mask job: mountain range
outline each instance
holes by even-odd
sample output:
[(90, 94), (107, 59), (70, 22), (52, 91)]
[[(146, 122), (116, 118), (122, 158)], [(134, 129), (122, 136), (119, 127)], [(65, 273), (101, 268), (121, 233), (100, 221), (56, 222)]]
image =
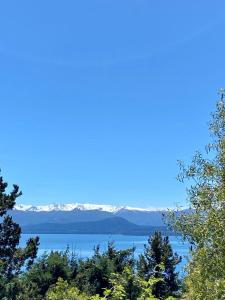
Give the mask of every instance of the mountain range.
[(27, 233), (89, 233), (134, 234), (144, 235), (159, 227), (165, 231), (166, 229), (163, 219), (163, 214), (166, 214), (166, 210), (162, 209), (149, 209), (126, 207), (128, 206), (121, 207), (109, 205), (85, 204), (71, 203), (73, 204), (55, 204), (38, 206), (26, 205), (16, 205), (14, 210), (11, 213), (15, 221), (22, 226), (22, 232)]

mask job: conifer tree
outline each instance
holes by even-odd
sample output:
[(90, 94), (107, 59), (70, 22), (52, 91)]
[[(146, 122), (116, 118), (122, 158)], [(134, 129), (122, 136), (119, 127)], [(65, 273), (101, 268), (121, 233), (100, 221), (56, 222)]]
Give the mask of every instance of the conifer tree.
[[(15, 204), (17, 198), (22, 195), (22, 193), (17, 185), (13, 185), (13, 190), (9, 193), (7, 193), (7, 189), (8, 185), (3, 179), (3, 177), (0, 177), (0, 282), (6, 284), (14, 277), (20, 273), (22, 268), (29, 268), (32, 264), (36, 256), (39, 242), (39, 237), (31, 238), (28, 240), (25, 248), (19, 247), (19, 243), (21, 234), (21, 229), (19, 225), (15, 223), (9, 213), (13, 208)], [(3, 289), (0, 290), (3, 292)]]
[(175, 270), (176, 265), (181, 261), (181, 257), (173, 253), (172, 248), (169, 242), (169, 237), (164, 237), (163, 239), (161, 232), (156, 231), (148, 240), (148, 244), (144, 245), (144, 253), (139, 256), (137, 267), (139, 276), (147, 281), (151, 278), (162, 279), (157, 281), (152, 290), (154, 296), (160, 299), (164, 299), (166, 296), (170, 296), (177, 292), (179, 288), (178, 274)]

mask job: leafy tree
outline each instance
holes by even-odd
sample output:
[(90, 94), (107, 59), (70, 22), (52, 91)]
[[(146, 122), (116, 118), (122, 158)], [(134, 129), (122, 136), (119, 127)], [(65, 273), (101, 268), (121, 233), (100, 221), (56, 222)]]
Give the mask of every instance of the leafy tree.
[[(153, 291), (154, 286), (159, 282), (163, 281), (162, 278), (156, 278), (152, 277), (147, 281), (141, 278), (136, 274), (132, 268), (126, 267), (121, 274), (116, 273), (112, 274), (110, 279), (111, 285), (111, 289), (105, 289), (104, 293), (104, 297), (99, 299), (122, 300), (160, 300), (154, 296)], [(172, 300), (176, 298), (170, 297), (165, 300)], [(96, 298), (96, 300), (98, 299), (100, 298)]]
[(187, 288), (186, 299), (200, 300), (207, 299), (225, 299), (225, 237), (224, 233), (225, 223), (225, 113), (224, 90), (222, 90), (221, 99), (217, 104), (215, 113), (212, 116), (212, 120), (209, 126), (212, 142), (206, 146), (205, 156), (199, 152), (195, 154), (191, 163), (186, 167), (184, 163), (180, 163), (181, 170), (178, 178), (182, 183), (186, 178), (190, 182), (188, 190), (188, 197), (190, 212), (189, 214), (176, 214), (176, 212), (171, 212), (169, 220), (172, 227), (183, 234), (183, 237), (189, 241), (191, 245), (191, 256), (187, 271), (186, 286)]
[(123, 299), (136, 300), (139, 294), (141, 289), (139, 283), (138, 277), (137, 276), (132, 268), (133, 267), (126, 266), (122, 272), (123, 273), (112, 273), (110, 277), (111, 288), (105, 289), (104, 293), (105, 297), (105, 298), (110, 299), (117, 300)]
[(153, 294), (153, 288), (157, 283), (163, 281), (161, 280), (163, 279), (159, 278), (150, 277), (148, 281), (141, 279), (139, 279), (139, 284), (141, 288), (141, 291), (139, 297), (138, 296), (137, 300), (157, 300)]
[(83, 293), (80, 292), (76, 287), (70, 286), (69, 285), (67, 281), (65, 281), (61, 278), (59, 278), (57, 282), (53, 287), (49, 289), (46, 296), (46, 300), (86, 300), (90, 299), (88, 296)]
[(158, 280), (152, 288), (153, 294), (158, 298), (163, 299), (167, 296), (173, 295), (174, 293), (178, 291), (179, 287), (178, 273), (175, 270), (176, 265), (182, 260), (178, 255), (173, 253), (172, 248), (169, 242), (169, 237), (164, 237), (163, 239), (161, 232), (156, 231), (148, 240), (148, 244), (144, 248), (144, 253), (140, 255), (137, 265), (138, 271), (139, 276), (147, 281), (151, 278), (160, 279), (163, 280)]
[[(37, 255), (37, 250), (39, 242), (39, 238), (30, 238), (27, 243), (25, 248), (18, 247), (20, 239), (21, 233), (21, 229), (19, 225), (14, 222), (12, 218), (8, 213), (8, 211), (12, 210), (15, 204), (17, 198), (22, 195), (22, 194), (17, 185), (13, 185), (13, 190), (8, 194), (6, 190), (8, 185), (3, 179), (3, 177), (0, 177), (0, 243), (0, 284), (2, 287), (0, 290), (0, 297), (3, 298), (7, 290), (7, 285), (13, 278), (19, 274), (24, 267), (29, 269)], [(7, 299), (12, 299), (8, 297)]]

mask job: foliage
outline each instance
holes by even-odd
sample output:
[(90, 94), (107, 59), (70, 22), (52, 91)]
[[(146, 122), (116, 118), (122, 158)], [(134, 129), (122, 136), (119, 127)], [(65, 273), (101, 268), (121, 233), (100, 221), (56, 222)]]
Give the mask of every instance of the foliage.
[(69, 251), (61, 252), (55, 251), (54, 253), (53, 251), (48, 254), (44, 254), (43, 256), (39, 258), (32, 268), (27, 272), (25, 278), (26, 282), (30, 282), (38, 287), (38, 291), (40, 295), (44, 296), (51, 285), (55, 284), (60, 277), (64, 280), (71, 280), (76, 274), (76, 270), (77, 266), (74, 257), (69, 255)]
[(155, 300), (159, 298), (155, 298), (155, 296), (153, 294), (153, 289), (158, 283), (163, 282), (163, 279), (161, 278), (156, 278), (152, 276), (147, 281), (142, 279), (139, 279), (139, 283), (141, 288), (140, 296), (136, 299), (139, 300)]
[(5, 297), (8, 299), (14, 299), (14, 294), (10, 295), (10, 291), (12, 290), (13, 282), (14, 277), (18, 276), (21, 272), (22, 268), (26, 268), (29, 269), (33, 263), (35, 258), (37, 254), (37, 250), (39, 241), (38, 237), (34, 238), (31, 238), (28, 240), (25, 248), (18, 247), (21, 233), (21, 229), (19, 225), (14, 222), (12, 218), (8, 213), (8, 211), (12, 210), (15, 204), (16, 199), (22, 194), (17, 185), (13, 185), (13, 190), (7, 195), (7, 189), (8, 185), (3, 179), (3, 177), (0, 177), (0, 244), (0, 287), (1, 285), (0, 295), (1, 299)]
[(206, 152), (204, 157), (199, 151), (195, 154), (190, 165), (186, 166), (180, 162), (181, 171), (179, 175), (179, 180), (183, 182), (186, 178), (190, 181), (190, 185), (188, 189), (188, 196), (190, 213), (180, 214), (171, 211), (169, 221), (174, 229), (182, 233), (184, 237), (191, 243), (191, 255), (190, 262), (188, 266), (188, 275), (186, 279), (186, 289), (187, 287), (186, 299), (200, 300), (207, 299), (225, 299), (225, 241), (224, 237), (225, 219), (225, 111), (224, 92), (223, 90), (221, 100), (217, 104), (216, 112), (212, 116), (212, 121), (209, 127), (213, 142), (206, 146)]
[[(24, 274), (20, 279), (19, 285), (17, 284), (18, 289), (25, 294), (33, 287), (33, 294), (32, 299), (39, 300), (40, 296), (47, 299), (63, 299), (67, 300), (80, 299), (100, 300), (100, 299), (123, 300), (139, 300), (158, 299), (153, 295), (154, 286), (164, 280), (153, 272), (150, 278), (146, 280), (137, 274), (133, 253), (134, 249), (116, 250), (113, 243), (109, 243), (106, 251), (101, 253), (99, 247), (96, 247), (92, 257), (85, 260), (77, 260), (75, 257), (70, 255), (69, 251), (63, 252), (53, 252), (46, 254), (39, 258), (29, 271)], [(22, 292), (18, 293), (16, 294), (21, 296)], [(163, 296), (162, 300), (167, 298)], [(159, 267), (164, 269), (164, 266)]]
[(168, 237), (163, 238), (161, 232), (155, 232), (153, 236), (148, 239), (148, 244), (144, 248), (144, 253), (139, 256), (138, 265), (138, 272), (139, 276), (143, 278), (147, 281), (152, 278), (161, 279), (156, 282), (152, 288), (153, 294), (158, 298), (167, 297), (165, 296), (174, 295), (178, 291), (179, 287), (178, 273), (175, 270), (176, 265), (182, 260), (178, 255), (173, 253)]
[(56, 285), (49, 289), (49, 290), (47, 293), (46, 300), (87, 300), (89, 299), (88, 296), (82, 293), (75, 287), (70, 287), (68, 283), (61, 278), (59, 278), (56, 284)]
[[(155, 300), (159, 299), (153, 295), (153, 289), (156, 284), (164, 280), (161, 278), (156, 278), (153, 276), (146, 281), (138, 276), (130, 267), (126, 267), (121, 274), (112, 274), (110, 279), (111, 287), (110, 289), (105, 289), (103, 298), (98, 297), (93, 299), (100, 299), (123, 300)], [(170, 297), (165, 299), (172, 300), (176, 298)]]
[(4, 296), (0, 299), (7, 300), (31, 300), (29, 299), (36, 300), (42, 300), (43, 298), (39, 293), (37, 286), (33, 283), (28, 281), (22, 280), (24, 279), (18, 276), (16, 276), (8, 282), (6, 284), (4, 287)]
[(108, 247), (106, 251), (101, 254), (99, 246), (96, 247), (94, 255), (86, 260), (80, 261), (78, 269), (78, 273), (76, 278), (76, 282), (79, 289), (88, 294), (92, 295), (99, 294), (101, 297), (103, 294), (103, 289), (111, 287), (110, 279), (112, 273), (122, 273), (125, 267), (132, 266), (134, 265), (134, 260), (133, 255), (134, 249), (116, 250), (113, 243), (108, 243)]
[(115, 273), (111, 274), (110, 280), (111, 288), (105, 289), (104, 294), (106, 299), (120, 300), (127, 299), (134, 300), (132, 299), (137, 299), (137, 297), (140, 291), (140, 288), (137, 276), (134, 272), (131, 267), (125, 267), (122, 273)]

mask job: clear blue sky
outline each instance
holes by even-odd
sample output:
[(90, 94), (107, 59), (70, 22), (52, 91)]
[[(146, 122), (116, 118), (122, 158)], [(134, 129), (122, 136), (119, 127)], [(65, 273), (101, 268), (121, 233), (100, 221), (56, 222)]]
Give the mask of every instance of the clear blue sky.
[(0, 102), (1, 130), (0, 163), (2, 174), (9, 183), (18, 183), (23, 191), (20, 203), (31, 204), (81, 202), (118, 204), (144, 207), (155, 206), (159, 207), (172, 206), (176, 203), (185, 203), (185, 188), (175, 180), (178, 170), (176, 159), (189, 161), (194, 151), (202, 148), (209, 140), (207, 128), (210, 112), (214, 110), (218, 88), (225, 86), (225, 1), (168, 1), (134, 0), (120, 1), (115, 0), (51, 1), (22, 1), (5, 1), (0, 3)]

